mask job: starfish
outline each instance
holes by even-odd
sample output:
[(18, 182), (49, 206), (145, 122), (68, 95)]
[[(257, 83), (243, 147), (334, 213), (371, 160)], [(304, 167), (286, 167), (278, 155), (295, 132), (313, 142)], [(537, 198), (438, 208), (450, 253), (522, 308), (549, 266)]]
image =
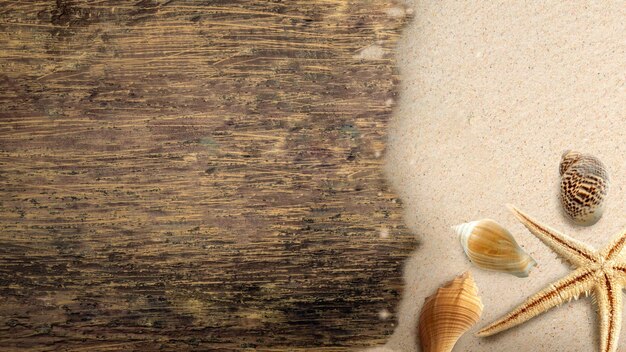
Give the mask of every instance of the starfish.
[(489, 336), (503, 331), (523, 323), (548, 310), (578, 297), (584, 292), (587, 296), (591, 293), (593, 301), (597, 306), (600, 334), (600, 352), (611, 352), (616, 351), (621, 325), (622, 315), (622, 290), (626, 285), (626, 257), (621, 255), (622, 250), (626, 244), (626, 228), (616, 236), (602, 249), (598, 251), (584, 243), (572, 238), (536, 221), (513, 206), (506, 205), (522, 224), (560, 257), (569, 262), (575, 268), (568, 275), (553, 283), (531, 297), (498, 320), (480, 330), (476, 336)]

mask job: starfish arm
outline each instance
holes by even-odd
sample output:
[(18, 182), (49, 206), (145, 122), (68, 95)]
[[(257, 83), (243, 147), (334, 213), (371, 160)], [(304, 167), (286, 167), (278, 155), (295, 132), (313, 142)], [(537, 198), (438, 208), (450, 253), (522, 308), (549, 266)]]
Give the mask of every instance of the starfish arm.
[(619, 234), (615, 236), (609, 244), (604, 247), (600, 253), (602, 257), (606, 260), (611, 260), (617, 257), (621, 253), (623, 249), (626, 244), (626, 227)]
[(619, 255), (617, 259), (613, 261), (612, 270), (613, 268), (613, 273), (612, 275), (613, 279), (617, 281), (621, 288), (622, 287), (626, 287), (626, 259), (623, 255)]
[(599, 320), (600, 336), (600, 352), (612, 352), (616, 351), (621, 328), (622, 310), (622, 287), (606, 274), (600, 279), (593, 295), (597, 307)]
[(538, 293), (530, 297), (526, 301), (498, 320), (480, 330), (476, 336), (490, 336), (523, 323), (540, 314), (554, 307), (572, 299), (577, 299), (580, 294), (589, 291), (594, 284), (593, 273), (590, 269), (582, 268), (574, 271), (564, 278), (550, 285)]
[(508, 203), (507, 206), (524, 226), (557, 254), (562, 258), (577, 266), (581, 266), (587, 263), (596, 262), (596, 257), (595, 250), (589, 246), (536, 221), (518, 209)]

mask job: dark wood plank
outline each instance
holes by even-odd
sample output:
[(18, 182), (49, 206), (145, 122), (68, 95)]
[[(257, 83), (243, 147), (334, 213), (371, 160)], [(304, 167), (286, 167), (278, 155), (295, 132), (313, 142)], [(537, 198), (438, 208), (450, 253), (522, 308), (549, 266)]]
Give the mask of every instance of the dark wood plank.
[[(393, 310), (400, 296), (402, 262), (416, 243), (402, 224), (400, 204), (384, 182), (381, 157), (396, 84), (392, 51), (404, 19), (386, 14), (394, 4), (384, 0), (196, 1), (0, 1), (0, 222), (0, 350), (217, 350), (310, 348), (336, 350), (381, 343), (393, 330), (393, 319), (381, 320), (377, 314), (384, 309)], [(359, 59), (359, 50), (375, 43), (387, 52), (380, 58)]]

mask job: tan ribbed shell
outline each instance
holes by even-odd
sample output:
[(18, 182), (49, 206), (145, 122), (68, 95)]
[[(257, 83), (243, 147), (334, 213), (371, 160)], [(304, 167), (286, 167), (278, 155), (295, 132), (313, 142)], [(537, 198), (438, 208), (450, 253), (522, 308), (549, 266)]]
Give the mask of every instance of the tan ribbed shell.
[(426, 298), (419, 317), (418, 331), (422, 352), (450, 352), (460, 337), (472, 326), (477, 323), (482, 313), (483, 305), (479, 296), (477, 287), (470, 272), (468, 271), (438, 289), (436, 293)]
[(461, 224), (453, 227), (459, 237), (463, 250), (474, 265), (483, 269), (508, 273), (520, 277), (527, 277), (531, 269), (536, 265), (536, 261), (520, 247), (510, 232), (493, 220), (489, 219), (485, 219)]

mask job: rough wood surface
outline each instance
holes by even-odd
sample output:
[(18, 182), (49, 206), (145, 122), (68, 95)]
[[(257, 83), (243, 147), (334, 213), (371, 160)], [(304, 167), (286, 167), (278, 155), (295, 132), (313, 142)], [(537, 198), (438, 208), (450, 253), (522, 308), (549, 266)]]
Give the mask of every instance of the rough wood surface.
[(385, 0), (343, 0), (73, 1), (0, 1), (0, 350), (68, 350), (75, 351), (296, 349), (339, 350), (381, 343), (392, 332), (393, 314), (401, 288), (401, 265), (415, 243), (402, 224), (401, 206), (385, 184), (382, 168), (386, 129), (395, 92), (393, 49), (404, 19), (404, 10)]

